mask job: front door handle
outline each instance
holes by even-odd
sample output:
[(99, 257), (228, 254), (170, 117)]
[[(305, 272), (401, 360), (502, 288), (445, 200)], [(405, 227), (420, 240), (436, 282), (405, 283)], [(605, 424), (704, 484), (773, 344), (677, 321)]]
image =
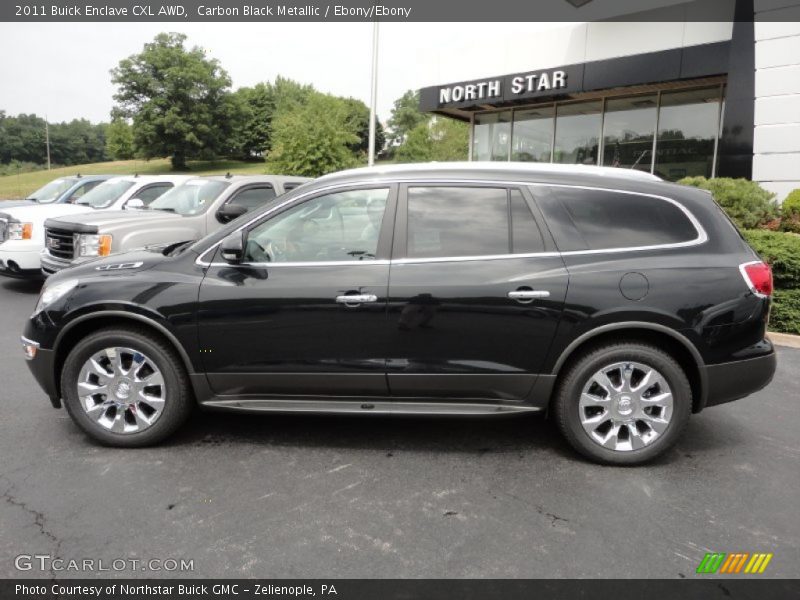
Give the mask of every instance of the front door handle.
[(356, 306), (365, 303), (375, 303), (379, 298), (373, 294), (352, 294), (350, 295), (341, 295), (336, 297), (336, 302), (342, 304), (349, 306)]
[(529, 303), (536, 299), (547, 298), (550, 296), (550, 292), (545, 290), (518, 289), (507, 293), (508, 298), (521, 303)]

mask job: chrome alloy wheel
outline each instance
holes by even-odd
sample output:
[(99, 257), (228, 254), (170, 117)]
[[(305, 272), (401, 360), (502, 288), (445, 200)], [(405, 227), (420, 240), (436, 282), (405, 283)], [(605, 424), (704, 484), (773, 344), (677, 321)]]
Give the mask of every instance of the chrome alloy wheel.
[(579, 414), (581, 423), (585, 431), (594, 442), (608, 449), (623, 452), (637, 450), (653, 443), (668, 428), (673, 411), (673, 395), (665, 378), (657, 370), (642, 363), (625, 361), (611, 364), (600, 369), (591, 376), (583, 388), (579, 403)]
[(163, 376), (153, 361), (139, 351), (121, 347), (105, 348), (94, 354), (83, 366), (80, 372), (77, 385), (79, 399), (85, 412), (103, 428), (115, 433), (127, 434), (140, 432), (152, 426), (162, 413), (166, 400), (166, 388)]

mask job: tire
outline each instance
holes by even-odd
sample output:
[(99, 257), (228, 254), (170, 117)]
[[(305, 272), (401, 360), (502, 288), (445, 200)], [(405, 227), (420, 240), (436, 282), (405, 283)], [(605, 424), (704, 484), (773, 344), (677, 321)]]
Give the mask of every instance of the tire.
[[(145, 330), (130, 328), (107, 328), (89, 335), (76, 344), (65, 360), (61, 375), (61, 388), (66, 410), (76, 425), (92, 438), (104, 445), (120, 447), (141, 447), (156, 444), (172, 434), (188, 417), (193, 406), (193, 397), (184, 367), (175, 350), (160, 338)], [(94, 357), (96, 365), (89, 363)]]
[[(651, 460), (662, 454), (677, 442), (687, 423), (691, 412), (692, 395), (689, 381), (679, 364), (667, 353), (651, 345), (631, 342), (605, 345), (587, 352), (571, 364), (561, 380), (553, 402), (554, 415), (560, 431), (574, 449), (594, 462), (611, 465), (638, 465)], [(653, 372), (645, 379), (648, 368)]]

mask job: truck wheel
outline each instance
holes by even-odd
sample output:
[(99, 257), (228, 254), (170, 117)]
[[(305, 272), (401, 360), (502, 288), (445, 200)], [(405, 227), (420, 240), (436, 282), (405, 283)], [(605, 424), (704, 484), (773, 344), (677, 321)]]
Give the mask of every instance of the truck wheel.
[(74, 422), (91, 437), (105, 445), (124, 447), (139, 447), (155, 444), (174, 432), (187, 418), (193, 405), (189, 382), (182, 363), (175, 351), (159, 338), (144, 330), (121, 328), (108, 328), (89, 335), (76, 344), (67, 357), (61, 374), (61, 389), (67, 411)]
[(672, 357), (656, 347), (638, 343), (620, 343), (600, 347), (584, 355), (571, 365), (561, 381), (555, 396), (553, 407), (556, 420), (562, 433), (575, 450), (595, 462), (616, 465), (632, 465), (644, 463), (663, 453), (675, 443), (686, 426), (691, 410), (691, 388), (685, 373)]

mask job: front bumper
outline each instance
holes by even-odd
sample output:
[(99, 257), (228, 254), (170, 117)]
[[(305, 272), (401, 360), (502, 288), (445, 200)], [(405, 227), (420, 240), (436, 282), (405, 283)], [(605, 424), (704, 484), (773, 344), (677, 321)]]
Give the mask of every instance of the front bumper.
[(706, 384), (707, 390), (705, 407), (714, 406), (743, 398), (764, 388), (772, 381), (777, 365), (777, 355), (771, 347), (769, 353), (753, 358), (714, 365), (706, 365)]
[(41, 269), (42, 274), (46, 277), (74, 265), (75, 263), (69, 260), (54, 257), (46, 252), (44, 252), (40, 255)]
[[(37, 382), (47, 395), (54, 408), (61, 408), (61, 403), (60, 396), (55, 378), (54, 360), (55, 358), (53, 350), (49, 350), (40, 348), (38, 343), (23, 337), (21, 340), (23, 346), (26, 350), (26, 364)], [(32, 358), (27, 349), (31, 347), (35, 347), (35, 351)]]
[(6, 242), (0, 250), (0, 275), (16, 278), (41, 278), (40, 253), (40, 248), (29, 249), (10, 250), (4, 247), (18, 242)]

